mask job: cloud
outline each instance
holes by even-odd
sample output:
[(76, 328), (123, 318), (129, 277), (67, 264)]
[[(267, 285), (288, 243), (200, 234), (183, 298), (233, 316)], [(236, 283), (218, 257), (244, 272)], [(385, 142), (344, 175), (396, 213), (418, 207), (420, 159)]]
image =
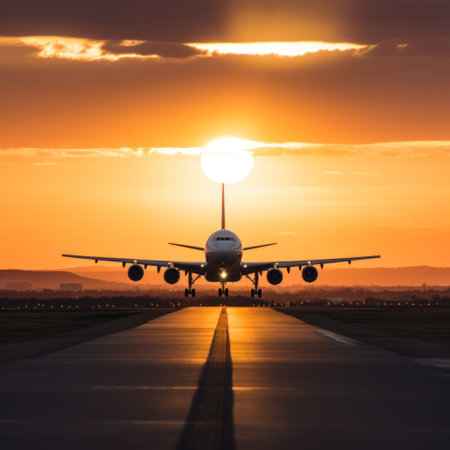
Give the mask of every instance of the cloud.
[(324, 172), (325, 174), (332, 175), (345, 175), (345, 172), (332, 170), (328, 170)]
[(194, 43), (188, 43), (187, 45), (193, 48), (207, 52), (207, 56), (222, 55), (238, 55), (261, 56), (274, 55), (282, 57), (296, 57), (303, 56), (309, 53), (314, 53), (326, 51), (349, 51), (356, 52), (364, 50), (368, 50), (369, 46), (354, 43), (313, 41), (292, 41), (290, 42), (242, 42)]
[(4, 34), (18, 35), (22, 34), (79, 36), (88, 38), (113, 40), (132, 39), (151, 41), (186, 42), (220, 42), (241, 40), (262, 41), (312, 40), (331, 39), (360, 42), (376, 42), (400, 37), (407, 38), (422, 36), (449, 35), (449, 20), (450, 6), (448, 0), (335, 0), (225, 0), (218, 1), (204, 0), (133, 0), (129, 2), (105, 0), (82, 1), (78, 0), (2, 0), (0, 10), (0, 28)]
[[(434, 156), (450, 157), (450, 141), (411, 141), (364, 144), (335, 144), (294, 142), (282, 143), (270, 143), (257, 141), (234, 139), (241, 147), (229, 148), (232, 154), (250, 152), (256, 157), (293, 156), (302, 156), (313, 155), (326, 157), (327, 156), (354, 155), (368, 157), (405, 158), (418, 158)], [(206, 154), (229, 153), (225, 150), (219, 150), (210, 144), (202, 147), (143, 147), (131, 148), (127, 147), (113, 148), (59, 149), (37, 148), (6, 148), (0, 149), (0, 158), (4, 159), (13, 157), (26, 158), (59, 159), (82, 158), (141, 158), (153, 155), (175, 156), (177, 155), (197, 157)], [(372, 176), (379, 174), (376, 172), (354, 172), (353, 174), (363, 176)], [(345, 172), (329, 170), (325, 174), (336, 175), (344, 175)], [(234, 141), (231, 137), (224, 139)]]
[(118, 61), (125, 58), (130, 59), (154, 59), (160, 56), (156, 54), (141, 54), (133, 51), (134, 47), (126, 45), (127, 40), (121, 45), (122, 53), (116, 53), (109, 51), (105, 47), (107, 43), (106, 41), (57, 36), (26, 36), (22, 37), (6, 37), (0, 38), (0, 46), (4, 45), (10, 47), (12, 46), (34, 48), (35, 52), (30, 55), (40, 58), (50, 58), (65, 59), (83, 61), (107, 61), (111, 62)]
[(0, 58), (12, 56), (63, 59), (90, 62), (100, 61), (115, 62), (126, 59), (142, 61), (155, 60), (187, 60), (198, 57), (209, 58), (228, 56), (267, 57), (294, 58), (317, 53), (323, 55), (329, 52), (361, 57), (450, 57), (450, 37), (426, 38), (409, 40), (401, 39), (390, 40), (375, 44), (364, 44), (352, 42), (297, 41), (229, 42), (207, 42), (185, 43), (137, 40), (97, 40), (79, 37), (55, 36), (0, 36)]
[(58, 149), (36, 148), (9, 148), (7, 149), (0, 149), (0, 158), (12, 157), (27, 158), (57, 159), (74, 158), (116, 158), (139, 157), (145, 156), (144, 149), (138, 148), (114, 148), (110, 149), (106, 148), (70, 149)]
[(302, 155), (349, 155), (356, 154), (360, 156), (405, 157), (409, 158), (426, 157), (431, 155), (442, 156), (450, 156), (450, 141), (401, 141), (399, 142), (385, 142), (366, 144), (335, 144), (296, 142), (265, 144), (253, 151), (256, 156)]
[(450, 37), (431, 37), (433, 38), (411, 39), (412, 40), (398, 39), (384, 41), (374, 46), (370, 46), (365, 50), (363, 50), (364, 56), (373, 57), (450, 57)]
[[(126, 59), (142, 60), (179, 59), (189, 59), (195, 57), (214, 57), (220, 55), (270, 56), (289, 57), (299, 57), (310, 53), (327, 52), (349, 52), (353, 54), (368, 51), (370, 46), (352, 43), (326, 42), (321, 41), (285, 42), (258, 42), (248, 43), (244, 42), (228, 43), (189, 43), (157, 42), (137, 40), (96, 40), (77, 37), (55, 36), (23, 36), (19, 37), (0, 37), (0, 49), (5, 48), (12, 52), (15, 47), (24, 55), (40, 58), (49, 58), (85, 61), (103, 61), (114, 62)], [(25, 53), (23, 48), (29, 49)]]
[(131, 41), (108, 41), (103, 44), (103, 49), (106, 53), (114, 55), (125, 55), (131, 52), (142, 57), (149, 56), (156, 56), (161, 58), (176, 59), (185, 59), (197, 56), (202, 56), (206, 55), (206, 52), (189, 44), (168, 42)]

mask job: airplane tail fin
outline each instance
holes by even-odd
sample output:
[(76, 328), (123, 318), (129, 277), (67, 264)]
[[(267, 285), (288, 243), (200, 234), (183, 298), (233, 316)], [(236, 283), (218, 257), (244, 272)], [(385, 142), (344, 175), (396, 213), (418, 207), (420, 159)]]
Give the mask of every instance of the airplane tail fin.
[(222, 183), (222, 208), (221, 225), (221, 229), (225, 230), (225, 198), (224, 187), (224, 183)]

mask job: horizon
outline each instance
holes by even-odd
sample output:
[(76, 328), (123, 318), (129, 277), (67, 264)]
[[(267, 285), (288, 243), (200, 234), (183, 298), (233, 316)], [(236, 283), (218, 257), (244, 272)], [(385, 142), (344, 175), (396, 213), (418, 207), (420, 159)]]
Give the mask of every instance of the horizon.
[[(318, 280), (311, 285), (306, 285), (300, 277), (300, 273), (295, 270), (289, 274), (285, 274), (283, 278), (284, 291), (304, 289), (345, 288), (351, 287), (360, 288), (400, 288), (404, 289), (413, 288), (417, 289), (443, 288), (450, 286), (450, 267), (417, 266), (392, 268), (382, 267), (367, 268), (355, 267), (329, 267), (320, 272)], [(0, 290), (5, 288), (9, 282), (24, 282), (31, 283), (32, 290), (49, 288), (56, 290), (61, 283), (83, 283), (83, 290), (108, 290), (108, 282), (113, 290), (140, 290), (144, 292), (165, 289), (168, 293), (179, 294), (180, 289), (177, 285), (168, 287), (161, 276), (155, 269), (148, 268), (145, 276), (141, 283), (137, 284), (128, 279), (127, 271), (116, 266), (83, 266), (69, 268), (49, 270), (0, 269)], [(244, 279), (232, 285), (234, 296), (248, 288), (248, 281)], [(200, 292), (205, 291), (209, 292), (215, 288), (204, 280), (199, 280), (198, 285)], [(266, 277), (262, 277), (260, 285), (273, 291), (274, 287), (269, 284)], [(24, 290), (21, 286), (12, 290)]]

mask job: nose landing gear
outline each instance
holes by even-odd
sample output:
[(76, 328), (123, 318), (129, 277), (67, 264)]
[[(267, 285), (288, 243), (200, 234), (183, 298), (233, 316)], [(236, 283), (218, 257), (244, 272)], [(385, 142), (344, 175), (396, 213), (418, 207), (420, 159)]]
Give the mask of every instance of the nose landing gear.
[(223, 294), (226, 297), (228, 297), (229, 293), (228, 288), (225, 288), (223, 287), (218, 289), (218, 295), (220, 298)]

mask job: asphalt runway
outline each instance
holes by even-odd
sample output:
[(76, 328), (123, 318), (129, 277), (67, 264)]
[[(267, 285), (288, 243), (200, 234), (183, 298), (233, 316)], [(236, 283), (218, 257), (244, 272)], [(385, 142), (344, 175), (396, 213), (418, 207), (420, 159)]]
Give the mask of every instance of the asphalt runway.
[(0, 370), (0, 444), (2, 449), (233, 449), (448, 449), (450, 440), (450, 370), (433, 366), (311, 326), (295, 318), (267, 308), (200, 308), (183, 309), (151, 321), (136, 328), (103, 337), (39, 357), (2, 364)]

